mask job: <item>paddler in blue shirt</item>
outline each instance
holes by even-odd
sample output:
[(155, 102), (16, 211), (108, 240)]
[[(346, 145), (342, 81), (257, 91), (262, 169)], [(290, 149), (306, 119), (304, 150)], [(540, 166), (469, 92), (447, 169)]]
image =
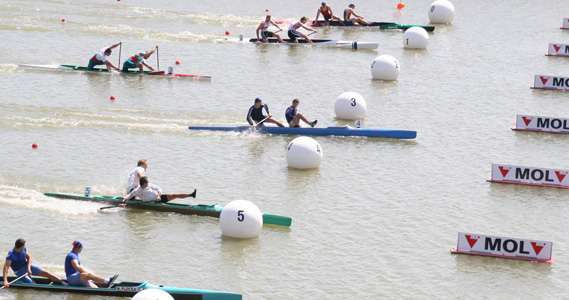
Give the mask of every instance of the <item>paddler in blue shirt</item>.
[(138, 72), (143, 72), (143, 66), (146, 66), (149, 70), (154, 71), (155, 69), (151, 66), (149, 65), (145, 62), (158, 48), (157, 44), (154, 48), (148, 51), (144, 52), (137, 53), (130, 57), (124, 62), (122, 70), (124, 72), (130, 70), (128, 69), (139, 68)]
[(102, 65), (104, 64), (107, 68), (110, 73), (111, 69), (111, 68), (116, 70), (120, 72), (120, 69), (116, 67), (109, 61), (108, 61), (107, 57), (111, 55), (113, 49), (120, 45), (122, 45), (122, 41), (118, 43), (113, 45), (102, 49), (93, 56), (91, 58), (87, 67), (87, 70), (91, 70), (97, 65)]
[[(365, 21), (363, 16), (359, 15), (354, 11), (355, 7), (355, 4), (349, 4), (348, 8), (344, 10), (344, 19), (345, 25), (347, 25), (360, 26), (361, 24), (368, 25), (371, 23), (367, 21)], [(353, 15), (354, 17), (351, 16)]]
[(292, 101), (292, 105), (287, 108), (285, 112), (285, 116), (289, 125), (289, 127), (300, 127), (299, 122), (300, 124), (300, 119), (301, 120), (312, 127), (313, 127), (317, 124), (317, 120), (310, 122), (306, 119), (302, 113), (296, 111), (299, 103), (299, 99), (295, 99)]
[(16, 240), (14, 248), (8, 252), (5, 262), (3, 270), (4, 287), (8, 288), (10, 285), (8, 281), (8, 269), (11, 267), (17, 277), (23, 276), (27, 273), (28, 275), (19, 280), (19, 283), (34, 283), (33, 279), (29, 275), (41, 276), (49, 279), (58, 284), (64, 284), (60, 278), (45, 270), (41, 267), (33, 263), (30, 254), (25, 247), (26, 242), (22, 237), (21, 239)]
[[(272, 118), (272, 116), (269, 112), (268, 106), (262, 103), (262, 101), (260, 98), (256, 98), (253, 106), (251, 106), (248, 112), (247, 116), (247, 120), (250, 125), (265, 126), (262, 124), (267, 122), (276, 124), (280, 127), (284, 127), (284, 125), (278, 121)], [(268, 116), (263, 115), (263, 108), (267, 112)]]
[(81, 265), (79, 258), (79, 254), (82, 252), (83, 246), (82, 242), (76, 239), (72, 244), (73, 247), (71, 252), (66, 256), (65, 261), (65, 270), (68, 284), (72, 286), (81, 286), (95, 288), (99, 287), (91, 281), (105, 283), (107, 288), (111, 288), (118, 275), (118, 274), (106, 279), (102, 277), (86, 271)]

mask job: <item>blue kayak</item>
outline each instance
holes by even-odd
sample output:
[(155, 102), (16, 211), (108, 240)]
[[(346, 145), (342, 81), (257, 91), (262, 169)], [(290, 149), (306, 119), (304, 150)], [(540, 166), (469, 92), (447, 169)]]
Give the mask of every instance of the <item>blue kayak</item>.
[(302, 127), (291, 128), (291, 127), (257, 126), (189, 126), (190, 130), (230, 131), (276, 134), (307, 135), (318, 136), (358, 136), (378, 138), (411, 139), (416, 138), (417, 133), (416, 131), (400, 129), (378, 128), (357, 128), (349, 126), (320, 128)]

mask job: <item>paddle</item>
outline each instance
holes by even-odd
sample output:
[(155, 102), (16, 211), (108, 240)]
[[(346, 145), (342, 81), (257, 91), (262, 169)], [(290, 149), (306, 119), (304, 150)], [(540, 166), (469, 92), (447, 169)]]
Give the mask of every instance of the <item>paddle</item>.
[[(11, 284), (19, 280), (28, 275), (28, 273), (25, 273), (25, 274), (17, 278), (10, 282), (8, 283)], [(2, 286), (1, 288), (0, 286), (0, 289), (6, 288), (4, 287), (6, 286)]]
[(256, 124), (254, 126), (260, 125), (270, 117), (268, 115), (267, 117), (260, 121)]
[(157, 57), (157, 70), (160, 70), (159, 65), (159, 48), (156, 49)]
[(308, 36), (312, 35), (313, 34), (317, 32), (315, 31), (313, 31), (313, 32), (307, 35)]
[(119, 46), (119, 56), (118, 67), (120, 68), (121, 55), (122, 49), (122, 42)]
[[(124, 207), (124, 206), (118, 205), (114, 205), (112, 206), (107, 206), (99, 208), (99, 210), (103, 210), (113, 208)], [(126, 204), (125, 202), (125, 206), (128, 206)]]

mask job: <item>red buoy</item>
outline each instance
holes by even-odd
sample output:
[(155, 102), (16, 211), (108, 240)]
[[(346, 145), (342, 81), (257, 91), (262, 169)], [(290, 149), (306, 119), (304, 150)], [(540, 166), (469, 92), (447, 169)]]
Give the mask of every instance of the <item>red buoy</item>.
[(269, 9), (266, 9), (266, 12), (269, 12)]
[(37, 148), (38, 147), (37, 143), (33, 143), (32, 146), (32, 148)]
[(180, 63), (179, 59), (178, 61), (177, 59), (175, 62), (176, 65), (179, 65)]
[(401, 2), (399, 2), (397, 6), (398, 9), (403, 9), (405, 6), (405, 4)]
[(62, 23), (66, 22), (66, 19), (64, 18), (63, 17), (61, 21)]
[(113, 95), (111, 95), (110, 98), (110, 100), (115, 100), (115, 96)]
[(230, 33), (231, 32), (227, 31), (226, 30), (225, 35), (229, 35)]

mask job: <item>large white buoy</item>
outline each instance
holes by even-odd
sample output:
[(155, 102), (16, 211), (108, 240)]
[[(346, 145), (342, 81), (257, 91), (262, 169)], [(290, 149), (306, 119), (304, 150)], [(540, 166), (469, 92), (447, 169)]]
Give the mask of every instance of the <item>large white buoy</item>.
[(358, 120), (364, 117), (367, 110), (367, 106), (364, 98), (360, 94), (353, 92), (345, 92), (339, 96), (336, 100), (334, 109), (337, 118), (349, 120)]
[(257, 237), (260, 233), (263, 223), (263, 217), (261, 212), (257, 206), (251, 202), (246, 200), (234, 200), (225, 206), (220, 214), (219, 223), (223, 235), (232, 237), (245, 239), (250, 238)]
[(287, 148), (286, 158), (288, 166), (294, 168), (301, 169), (305, 169), (318, 168), (322, 160), (323, 154), (322, 148), (317, 141), (309, 137), (302, 136), (297, 138), (290, 142)]
[(371, 66), (371, 72), (373, 79), (385, 80), (392, 81), (397, 79), (400, 73), (400, 67), (398, 62), (393, 56), (384, 54), (379, 56), (375, 58), (373, 63)]
[(429, 12), (429, 18), (431, 23), (436, 23), (445, 24), (452, 23), (455, 14), (455, 10), (454, 6), (450, 1), (446, 0), (437, 0), (431, 4)]
[(405, 48), (418, 49), (422, 49), (427, 48), (429, 41), (429, 36), (427, 32), (424, 28), (420, 27), (412, 27), (407, 29), (403, 35), (403, 44)]
[(137, 293), (132, 299), (133, 300), (174, 300), (174, 299), (170, 294), (165, 291), (157, 289), (146, 289)]

